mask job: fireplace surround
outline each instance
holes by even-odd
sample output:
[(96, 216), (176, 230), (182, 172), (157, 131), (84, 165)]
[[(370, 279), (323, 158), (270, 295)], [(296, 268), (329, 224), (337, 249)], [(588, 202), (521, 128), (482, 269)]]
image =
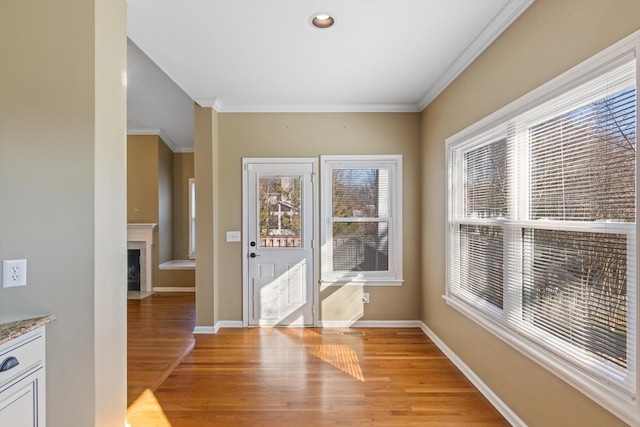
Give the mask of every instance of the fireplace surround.
[(154, 234), (154, 229), (157, 223), (129, 223), (127, 227), (127, 249), (140, 249), (140, 290), (143, 292), (152, 292), (153, 288), (153, 256)]

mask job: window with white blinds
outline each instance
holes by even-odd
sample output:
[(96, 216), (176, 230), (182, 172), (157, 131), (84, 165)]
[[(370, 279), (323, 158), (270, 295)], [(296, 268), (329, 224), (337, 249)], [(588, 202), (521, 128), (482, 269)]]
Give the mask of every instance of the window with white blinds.
[(634, 402), (637, 394), (637, 245), (636, 241), (637, 179), (637, 80), (635, 47), (633, 43), (626, 51), (606, 52), (508, 106), (481, 122), (447, 140), (449, 178), (448, 195), (447, 288), (445, 299), (451, 304), (609, 408), (637, 421), (640, 417)]
[(336, 283), (355, 282), (369, 285), (382, 284), (400, 284), (402, 280), (400, 208), (401, 210), (401, 156), (394, 155), (332, 156), (322, 156), (323, 183), (322, 278), (323, 283)]

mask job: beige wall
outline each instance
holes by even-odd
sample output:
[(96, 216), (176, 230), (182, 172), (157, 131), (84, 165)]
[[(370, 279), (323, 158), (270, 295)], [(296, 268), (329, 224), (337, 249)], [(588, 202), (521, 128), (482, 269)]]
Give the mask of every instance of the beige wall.
[[(176, 156), (157, 135), (128, 135), (127, 140), (127, 211), (129, 223), (156, 223), (158, 227), (154, 228), (154, 270), (153, 287), (195, 287), (195, 272), (191, 270), (162, 270), (158, 267), (161, 263), (175, 259), (187, 259), (186, 255), (182, 257), (174, 254), (174, 236), (176, 224), (174, 210), (176, 206), (175, 195), (182, 201), (185, 189), (176, 187), (176, 179), (181, 179), (176, 174)], [(194, 158), (192, 154), (180, 159), (179, 174), (193, 172), (193, 166), (187, 161)], [(188, 227), (185, 235), (183, 230), (179, 235), (181, 239), (188, 238)], [(179, 209), (188, 209), (188, 193), (186, 204)]]
[(195, 178), (194, 169), (194, 153), (174, 153), (174, 159), (173, 174), (174, 178), (173, 185), (173, 253), (174, 259), (188, 259), (189, 247), (189, 178)]
[[(126, 261), (126, 112), (126, 88), (121, 77), (126, 71), (126, 1), (95, 1), (96, 66), (95, 129), (94, 177), (95, 194), (94, 198), (95, 208), (94, 217), (95, 237), (94, 272), (95, 288), (94, 294), (95, 385), (94, 398), (96, 403), (94, 426), (121, 426), (126, 415), (126, 402), (127, 330), (125, 280), (127, 268)], [(73, 425), (53, 420), (48, 425)], [(50, 395), (57, 392), (56, 388), (50, 389)], [(67, 378), (66, 371), (57, 374)], [(87, 425), (75, 419), (78, 425)]]
[(159, 200), (158, 185), (159, 177), (158, 162), (159, 138), (155, 135), (128, 135), (127, 140), (127, 219), (129, 223), (157, 223)]
[(218, 197), (218, 167), (218, 113), (211, 108), (203, 108), (194, 103), (194, 165), (196, 184), (196, 272), (195, 276), (196, 288), (196, 325), (200, 327), (213, 327), (220, 318), (217, 299), (219, 283), (218, 258), (218, 245), (216, 241), (218, 230), (218, 215), (217, 211)]
[(72, 427), (101, 426), (123, 426), (126, 412), (126, 228), (125, 172), (126, 91), (121, 78), (126, 71), (126, 4), (125, 0), (101, 1), (46, 1), (0, 0), (0, 240), (0, 259), (26, 258), (28, 262), (28, 285), (22, 288), (0, 289), (0, 322), (52, 313), (58, 318), (47, 327), (46, 355), (47, 367), (47, 425)]
[(173, 157), (173, 151), (159, 138), (158, 151), (158, 205), (157, 209), (158, 215), (158, 224), (157, 228), (158, 232), (158, 263), (163, 263), (173, 259)]
[[(351, 320), (355, 312), (360, 320), (414, 320), (420, 317), (420, 289), (419, 262), (420, 258), (419, 221), (420, 206), (418, 201), (420, 192), (419, 166), (419, 114), (222, 114), (218, 115), (219, 127), (219, 161), (216, 175), (220, 178), (219, 199), (219, 263), (226, 267), (219, 271), (219, 299), (225, 302), (219, 306), (219, 320), (242, 320), (242, 261), (241, 244), (225, 242), (225, 231), (242, 229), (241, 161), (243, 157), (318, 157), (322, 154), (403, 154), (404, 176), (404, 217), (404, 284), (400, 287), (367, 287), (366, 291), (371, 293), (371, 303), (365, 306), (351, 298), (353, 289), (334, 287), (322, 290), (320, 306), (324, 308), (324, 320)], [(200, 185), (198, 164), (201, 155), (196, 144), (196, 171)], [(207, 311), (200, 313), (205, 319), (212, 319), (213, 315)], [(198, 201), (209, 194), (198, 192)], [(198, 251), (198, 266), (201, 261), (200, 245)], [(213, 201), (205, 198), (208, 207)], [(203, 241), (198, 233), (198, 242)]]
[(422, 233), (423, 321), (530, 426), (615, 426), (623, 423), (586, 397), (524, 357), (447, 305), (441, 297), (445, 290), (445, 139), (509, 103), (636, 30), (640, 27), (640, 0), (538, 0), (422, 113), (422, 206), (423, 212)]

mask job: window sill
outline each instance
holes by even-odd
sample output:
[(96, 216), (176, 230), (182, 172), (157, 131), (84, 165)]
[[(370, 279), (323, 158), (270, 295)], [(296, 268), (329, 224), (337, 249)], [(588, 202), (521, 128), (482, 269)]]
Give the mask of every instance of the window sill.
[(355, 279), (343, 278), (345, 279), (325, 280), (321, 280), (320, 284), (324, 286), (354, 286), (367, 287), (398, 286), (402, 286), (405, 280), (387, 279)]
[(447, 304), (490, 332), (525, 356), (532, 360), (581, 392), (626, 422), (632, 424), (640, 424), (640, 409), (636, 404), (637, 392), (634, 396), (624, 392), (614, 386), (609, 386), (601, 379), (586, 374), (574, 365), (510, 330), (489, 317), (478, 312), (459, 299), (451, 296), (442, 295)]
[(159, 265), (159, 270), (195, 270), (195, 261), (191, 260), (172, 260)]

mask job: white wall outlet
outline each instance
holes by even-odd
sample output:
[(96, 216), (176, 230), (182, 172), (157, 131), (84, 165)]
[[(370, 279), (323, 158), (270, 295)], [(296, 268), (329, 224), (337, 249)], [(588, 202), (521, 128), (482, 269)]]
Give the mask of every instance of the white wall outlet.
[(370, 294), (368, 293), (363, 293), (362, 296), (362, 301), (364, 304), (368, 304), (370, 301)]
[(5, 288), (22, 286), (26, 286), (27, 266), (27, 262), (25, 258), (20, 260), (3, 260), (3, 274), (2, 287)]
[(241, 232), (239, 231), (227, 231), (226, 234), (226, 241), (229, 242), (240, 242), (241, 240)]

